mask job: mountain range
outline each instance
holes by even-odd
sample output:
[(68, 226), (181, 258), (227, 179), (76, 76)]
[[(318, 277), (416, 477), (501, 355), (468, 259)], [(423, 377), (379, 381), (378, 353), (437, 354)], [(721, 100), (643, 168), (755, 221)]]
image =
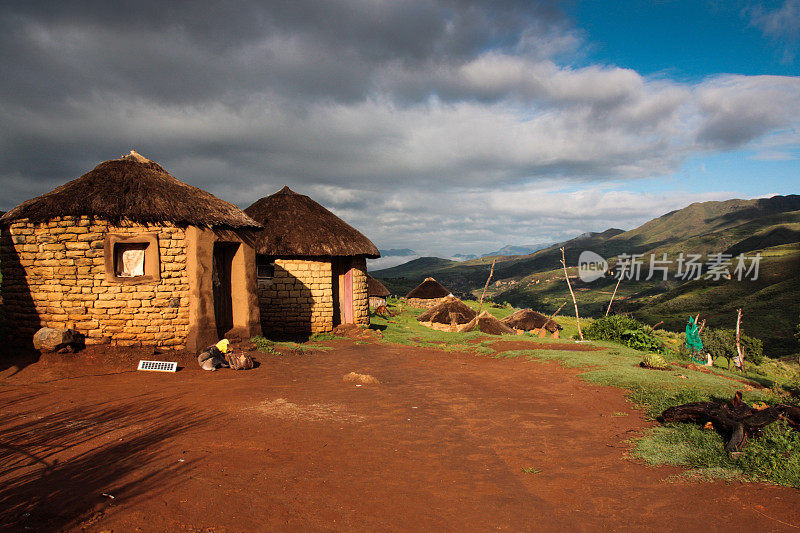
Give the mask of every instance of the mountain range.
[[(607, 307), (617, 281), (608, 275), (589, 284), (577, 278), (577, 262), (582, 251), (589, 250), (605, 258), (611, 268), (625, 255), (641, 254), (643, 263), (640, 279), (626, 279), (621, 282), (613, 306), (614, 311), (627, 313), (652, 324), (663, 321), (663, 327), (680, 331), (689, 316), (699, 313), (713, 326), (734, 327), (737, 308), (743, 308), (745, 331), (764, 340), (766, 348), (776, 354), (796, 351), (798, 347), (792, 334), (800, 316), (800, 195), (788, 195), (762, 199), (696, 203), (651, 220), (632, 230), (611, 229), (598, 233), (590, 233), (522, 255), (500, 254), (460, 262), (433, 257), (421, 257), (401, 265), (371, 273), (397, 294), (403, 295), (427, 276), (433, 276), (460, 297), (471, 298), (484, 287), (493, 258), (497, 261), (488, 294), (495, 301), (552, 313), (570, 297), (560, 263), (563, 246), (581, 314), (587, 316), (602, 316)], [(678, 278), (678, 258), (698, 253), (706, 264), (718, 253), (732, 261), (729, 270), (733, 271), (736, 256), (742, 253), (750, 265), (756, 253), (760, 254), (758, 279), (727, 279), (708, 275), (707, 264), (699, 280)], [(650, 257), (669, 260), (665, 280), (660, 272), (648, 279)], [(570, 304), (561, 313), (575, 315)]]

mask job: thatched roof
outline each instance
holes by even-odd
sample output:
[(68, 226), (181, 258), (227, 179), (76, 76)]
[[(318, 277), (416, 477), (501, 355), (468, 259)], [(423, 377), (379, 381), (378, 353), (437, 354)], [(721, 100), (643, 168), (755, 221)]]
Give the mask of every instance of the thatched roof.
[(245, 210), (248, 215), (263, 225), (265, 229), (258, 233), (256, 239), (256, 253), (273, 256), (364, 256), (370, 258), (380, 257), (379, 251), (369, 239), (324, 207), (307, 196), (296, 193), (287, 186), (276, 193), (259, 200)]
[(372, 277), (371, 275), (367, 274), (367, 287), (368, 297), (374, 297), (385, 298), (391, 294), (389, 290), (379, 281)]
[(544, 327), (550, 332), (553, 333), (564, 328), (561, 325), (542, 314), (531, 309), (523, 309), (515, 312), (502, 320), (503, 323), (513, 328), (527, 331)]
[(406, 295), (406, 298), (430, 299), (441, 298), (450, 295), (451, 292), (438, 283), (434, 278), (428, 277), (419, 285)]
[(456, 297), (446, 297), (437, 305), (420, 315), (417, 320), (421, 322), (431, 322), (443, 324), (466, 324), (476, 317), (477, 313)]
[(477, 330), (487, 334), (498, 335), (506, 334), (513, 335), (517, 333), (511, 328), (486, 311), (484, 311), (479, 315), (477, 316), (467, 324), (460, 330), (465, 332)]
[(128, 155), (101, 163), (89, 172), (45, 194), (21, 203), (0, 218), (0, 223), (9, 223), (15, 220), (27, 219), (33, 222), (44, 222), (56, 217), (71, 216), (88, 216), (93, 218), (104, 219), (116, 224), (126, 220), (138, 223), (156, 223), (167, 222), (204, 227), (215, 227), (235, 229), (256, 228), (261, 227), (235, 205), (220, 199), (208, 192), (181, 182), (167, 172), (159, 165), (132, 151)]

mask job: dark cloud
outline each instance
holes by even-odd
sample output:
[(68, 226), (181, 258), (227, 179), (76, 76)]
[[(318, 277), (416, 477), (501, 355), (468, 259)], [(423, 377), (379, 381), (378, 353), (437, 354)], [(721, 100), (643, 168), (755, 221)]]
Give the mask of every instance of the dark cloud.
[[(740, 146), (778, 129), (795, 127), (800, 121), (797, 78), (757, 77), (718, 77), (693, 85), (644, 78), (635, 71), (609, 66), (573, 66), (570, 60), (583, 46), (581, 35), (554, 1), (465, 1), (456, 0), (330, 1), (297, 0), (264, 2), (123, 2), (13, 1), (0, 3), (0, 121), (0, 184), (4, 189), (2, 210), (50, 189), (132, 148), (157, 161), (180, 178), (244, 206), (286, 184), (308, 192), (375, 235), (382, 246), (420, 247), (395, 238), (413, 234), (437, 246), (452, 246), (460, 227), (462, 242), (494, 249), (499, 235), (513, 235), (525, 242), (553, 237), (600, 227), (574, 227), (576, 216), (586, 224), (600, 224), (632, 198), (621, 197), (603, 210), (588, 203), (570, 219), (554, 216), (551, 222), (529, 225), (504, 212), (508, 203), (491, 203), (494, 194), (506, 194), (550, 182), (591, 184), (610, 179), (626, 180), (669, 173), (692, 152)], [(551, 204), (565, 206), (571, 199), (553, 192)], [(492, 205), (485, 217), (475, 215), (473, 205)], [(443, 204), (449, 209), (433, 218), (429, 212)], [(657, 205), (672, 208), (680, 204), (661, 199)], [(527, 214), (542, 217), (546, 210)]]

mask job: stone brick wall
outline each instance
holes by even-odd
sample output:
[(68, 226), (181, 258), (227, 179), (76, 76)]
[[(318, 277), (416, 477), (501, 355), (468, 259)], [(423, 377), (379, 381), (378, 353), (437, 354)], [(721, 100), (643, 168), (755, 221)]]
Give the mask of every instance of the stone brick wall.
[(263, 279), (258, 280), (259, 301), (262, 330), (266, 336), (272, 333), (315, 333), (333, 330), (333, 292), (331, 262), (323, 260), (318, 261), (302, 259), (276, 259), (274, 276), (271, 280)]
[(407, 304), (412, 307), (426, 309), (433, 308), (444, 300), (444, 298), (423, 299), (419, 298), (407, 298)]
[[(176, 226), (140, 225), (112, 226), (109, 222), (81, 217), (64, 217), (40, 224), (16, 223), (4, 229), (0, 246), (0, 268), (3, 276), (2, 283), (3, 306), (7, 333), (27, 342), (38, 327), (72, 327), (86, 335), (87, 344), (108, 343), (121, 346), (152, 345), (180, 349), (184, 348), (189, 324), (189, 282), (186, 270), (186, 243), (184, 230)], [(106, 280), (104, 249), (105, 238), (108, 233), (128, 236), (155, 233), (158, 237), (160, 279), (144, 283), (122, 283)]]

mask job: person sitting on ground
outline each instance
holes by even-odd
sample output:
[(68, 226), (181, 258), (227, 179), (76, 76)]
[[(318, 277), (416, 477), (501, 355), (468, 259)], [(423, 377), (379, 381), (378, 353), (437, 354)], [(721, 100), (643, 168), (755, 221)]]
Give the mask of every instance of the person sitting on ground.
[(229, 368), (225, 355), (228, 351), (229, 347), (229, 342), (227, 339), (223, 339), (215, 345), (205, 348), (198, 357), (198, 362), (203, 370), (215, 371), (219, 368)]

